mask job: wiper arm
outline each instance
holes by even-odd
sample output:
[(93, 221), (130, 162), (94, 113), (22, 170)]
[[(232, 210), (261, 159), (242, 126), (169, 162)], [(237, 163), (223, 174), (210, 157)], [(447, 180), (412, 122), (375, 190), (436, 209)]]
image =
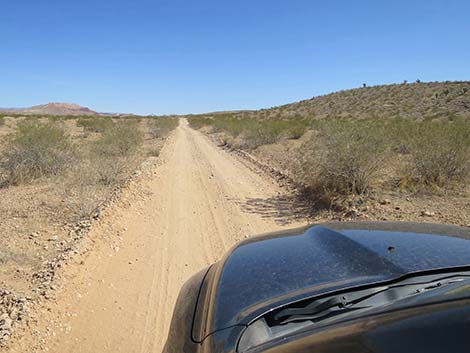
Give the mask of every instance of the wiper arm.
[(417, 283), (397, 284), (388, 286), (384, 286), (348, 293), (326, 298), (315, 300), (303, 307), (292, 307), (280, 310), (271, 317), (279, 325), (283, 325), (291, 322), (311, 320), (312, 321), (319, 321), (330, 317), (355, 311), (379, 306), (389, 304), (399, 299), (415, 295), (447, 285), (462, 281), (469, 278), (466, 276), (453, 276), (439, 279), (425, 283)]
[(321, 300), (314, 301), (304, 307), (298, 308), (286, 308), (276, 313), (273, 317), (280, 325), (300, 320), (313, 320), (327, 317), (337, 314), (365, 308), (368, 306), (363, 306), (359, 307), (354, 304), (356, 304), (388, 289), (389, 289), (388, 285), (358, 292), (345, 294)]

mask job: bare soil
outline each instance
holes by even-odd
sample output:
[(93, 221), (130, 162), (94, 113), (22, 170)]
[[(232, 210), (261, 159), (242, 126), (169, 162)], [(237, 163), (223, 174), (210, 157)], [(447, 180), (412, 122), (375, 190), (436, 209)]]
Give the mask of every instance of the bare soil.
[(288, 216), (296, 211), (284, 207), (280, 200), (276, 208), (270, 203), (289, 197), (274, 179), (253, 169), (247, 162), (218, 148), (203, 134), (189, 128), (183, 119), (181, 124), (166, 143), (157, 162), (146, 166), (140, 176), (126, 188), (118, 202), (106, 210), (99, 221), (94, 222), (80, 252), (73, 259), (73, 263), (63, 269), (53, 297), (37, 307), (29, 321), (29, 327), (16, 334), (8, 352), (126, 352), (160, 352), (165, 341), (175, 300), (181, 286), (191, 275), (217, 260), (236, 242), (250, 235), (303, 225), (307, 220)]

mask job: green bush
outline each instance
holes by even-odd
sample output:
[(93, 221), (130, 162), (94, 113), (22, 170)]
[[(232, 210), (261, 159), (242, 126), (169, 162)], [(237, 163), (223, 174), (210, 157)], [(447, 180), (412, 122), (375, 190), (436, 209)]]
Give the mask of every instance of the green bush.
[(43, 176), (57, 174), (74, 160), (74, 154), (73, 147), (68, 136), (59, 126), (50, 123), (46, 124), (42, 124), (34, 121), (25, 121), (18, 124), (17, 131), (8, 138), (6, 151), (0, 163), (2, 184), (16, 184), (24, 182), (28, 182)]
[(138, 122), (124, 121), (116, 124), (105, 130), (100, 139), (95, 142), (93, 147), (94, 151), (97, 155), (108, 157), (126, 157), (137, 153), (143, 142), (143, 135), (139, 128)]
[(362, 195), (368, 192), (374, 179), (380, 172), (386, 156), (387, 146), (384, 138), (385, 132), (383, 124), (370, 121), (353, 121), (341, 119), (334, 119), (317, 122), (317, 133), (301, 148), (302, 158), (300, 174), (303, 180), (324, 203), (331, 205), (336, 198), (354, 194)]
[(98, 182), (105, 185), (111, 185), (119, 181), (134, 165), (139, 151), (143, 142), (143, 135), (139, 128), (138, 122), (132, 121), (122, 121), (115, 124), (110, 128), (106, 130), (98, 140), (93, 143), (91, 150), (91, 156), (96, 166), (96, 171), (98, 175)]
[(468, 177), (470, 170), (470, 122), (463, 120), (450, 122), (426, 121), (414, 124), (407, 139), (412, 159), (407, 172), (406, 179), (411, 180), (422, 185), (437, 186), (442, 187), (447, 185), (452, 182), (464, 181)]

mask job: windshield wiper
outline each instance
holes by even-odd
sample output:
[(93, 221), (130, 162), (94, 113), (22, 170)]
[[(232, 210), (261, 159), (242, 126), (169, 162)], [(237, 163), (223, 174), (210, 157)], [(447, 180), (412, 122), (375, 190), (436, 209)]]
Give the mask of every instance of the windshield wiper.
[(315, 300), (302, 307), (291, 307), (283, 309), (273, 314), (271, 318), (274, 323), (278, 325), (283, 325), (293, 322), (310, 320), (316, 322), (338, 315), (385, 305), (392, 303), (400, 299), (411, 296), (416, 295), (447, 285), (462, 281), (469, 278), (468, 276), (453, 276), (435, 280), (428, 282), (397, 284), (372, 288), (338, 295)]

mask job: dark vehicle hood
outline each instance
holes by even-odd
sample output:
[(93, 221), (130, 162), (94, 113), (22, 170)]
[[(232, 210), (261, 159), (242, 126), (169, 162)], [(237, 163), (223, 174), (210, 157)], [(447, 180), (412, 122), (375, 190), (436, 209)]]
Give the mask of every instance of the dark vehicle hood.
[(225, 258), (213, 266), (207, 274), (199, 296), (193, 328), (193, 339), (200, 342), (213, 332), (239, 325), (246, 325), (267, 311), (298, 300), (348, 288), (394, 280), (409, 274), (444, 269), (470, 266), (470, 231), (466, 228), (428, 224), (376, 222), (357, 222), (353, 223), (334, 223), (304, 228), (284, 233), (279, 233), (256, 237), (241, 243), (231, 250)]

